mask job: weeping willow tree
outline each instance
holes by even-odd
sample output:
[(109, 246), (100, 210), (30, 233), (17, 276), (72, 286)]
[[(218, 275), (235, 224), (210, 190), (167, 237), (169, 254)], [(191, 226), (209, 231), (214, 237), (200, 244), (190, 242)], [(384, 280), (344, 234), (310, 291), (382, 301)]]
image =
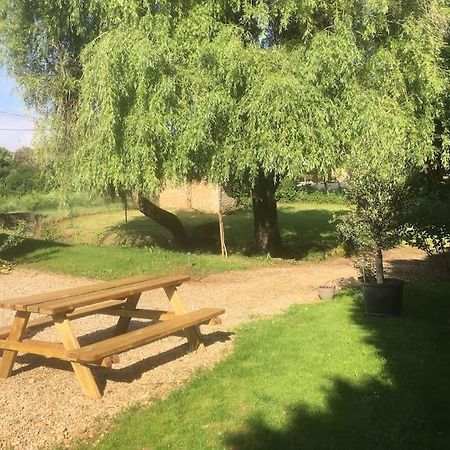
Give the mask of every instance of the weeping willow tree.
[[(325, 173), (346, 162), (364, 124), (356, 118), (364, 101), (364, 93), (390, 97), (399, 107), (404, 107), (416, 122), (414, 128), (427, 143), (433, 140), (434, 127), (443, 85), (440, 56), (446, 26), (444, 5), (439, 1), (356, 1), (347, 0), (302, 2), (262, 1), (205, 1), (161, 2), (158, 8), (147, 7), (138, 18), (106, 33), (83, 52), (83, 71), (79, 125), (82, 141), (77, 154), (77, 170), (82, 184), (97, 189), (131, 190), (138, 193), (143, 212), (151, 216), (158, 211), (150, 200), (167, 180), (182, 181), (201, 178), (247, 190), (252, 196), (256, 243), (259, 250), (275, 254), (280, 251), (281, 241), (277, 217), (276, 190), (280, 180), (314, 170)], [(183, 238), (178, 225), (178, 241)]]
[[(283, 49), (268, 51), (260, 46), (240, 28), (216, 23), (216, 29), (212, 38), (210, 11), (202, 8), (178, 23), (173, 36), (167, 31), (167, 21), (155, 17), (144, 31), (115, 30), (85, 52), (79, 123), (83, 142), (79, 149), (75, 173), (80, 174), (80, 183), (96, 190), (129, 190), (137, 192), (142, 211), (150, 216), (157, 210), (148, 199), (159, 192), (162, 181), (207, 178), (222, 185), (237, 184), (248, 188), (252, 195), (257, 243), (262, 250), (276, 251), (281, 245), (277, 222), (275, 190), (282, 177), (302, 173), (324, 164), (336, 165), (336, 122), (337, 106), (316, 86), (308, 68), (309, 51), (288, 52)], [(186, 43), (183, 37), (193, 26), (193, 22), (206, 24), (194, 41)]]
[[(177, 244), (184, 245), (187, 237), (178, 218), (158, 208), (151, 200), (166, 182), (204, 178), (249, 193), (253, 203), (256, 245), (260, 251), (279, 253), (281, 241), (277, 217), (276, 190), (283, 177), (295, 178), (308, 171), (325, 173), (347, 163), (364, 126), (364, 102), (373, 96), (388, 97), (415, 122), (413, 128), (427, 144), (436, 136), (434, 125), (441, 109), (440, 99), (444, 85), (440, 58), (446, 29), (444, 0), (312, 0), (304, 3), (287, 0), (108, 0), (40, 2), (36, 0), (0, 0), (2, 43), (9, 66), (37, 104), (49, 109), (50, 124), (42, 130), (52, 153), (74, 149), (74, 156), (61, 158), (70, 164), (70, 178), (80, 186), (102, 192), (136, 192), (142, 212), (170, 229)], [(76, 133), (67, 125), (76, 123)]]

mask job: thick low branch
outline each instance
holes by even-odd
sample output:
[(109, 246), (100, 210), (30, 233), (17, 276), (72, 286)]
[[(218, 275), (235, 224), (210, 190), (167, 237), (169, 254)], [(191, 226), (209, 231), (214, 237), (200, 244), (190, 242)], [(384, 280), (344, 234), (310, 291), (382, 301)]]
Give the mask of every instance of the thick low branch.
[(180, 248), (186, 247), (188, 242), (186, 231), (182, 223), (175, 214), (173, 214), (159, 207), (153, 203), (143, 195), (139, 193), (138, 198), (138, 204), (140, 212), (160, 225), (168, 230), (172, 235), (176, 246)]

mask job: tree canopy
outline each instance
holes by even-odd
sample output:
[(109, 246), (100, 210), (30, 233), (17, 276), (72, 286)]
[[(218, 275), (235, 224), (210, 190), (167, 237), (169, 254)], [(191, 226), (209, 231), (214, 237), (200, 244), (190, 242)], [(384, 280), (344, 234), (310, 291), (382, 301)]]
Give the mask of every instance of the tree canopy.
[[(271, 251), (281, 243), (277, 226), (275, 191), (281, 179), (299, 175), (312, 170), (323, 173), (340, 166), (352, 167), (352, 159), (368, 151), (366, 161), (373, 162), (377, 157), (376, 148), (400, 145), (419, 162), (432, 155), (437, 138), (446, 146), (446, 127), (435, 128), (443, 112), (443, 100), (448, 80), (442, 59), (447, 29), (447, 11), (444, 0), (310, 0), (306, 2), (287, 0), (165, 0), (161, 1), (115, 0), (76, 1), (56, 19), (46, 2), (38, 2), (42, 19), (26, 19), (30, 30), (38, 30), (28, 42), (19, 28), (25, 9), (32, 1), (3, 1), (3, 22), (9, 16), (14, 22), (19, 38), (10, 33), (2, 40), (13, 68), (40, 73), (26, 58), (41, 61), (39, 41), (49, 42), (47, 29), (63, 44), (62, 56), (55, 57), (49, 47), (42, 47), (47, 59), (44, 72), (76, 86), (76, 120), (78, 140), (73, 142), (75, 150), (72, 170), (79, 185), (104, 192), (133, 190), (147, 197), (158, 193), (163, 182), (204, 178), (226, 185), (238, 185), (251, 191), (255, 215), (255, 232), (260, 250)], [(76, 68), (66, 80), (67, 60), (75, 61)], [(393, 141), (390, 128), (402, 130)], [(31, 90), (34, 84), (23, 75), (22, 80)], [(63, 2), (50, 2), (57, 8), (63, 9)]]
[[(250, 2), (169, 2), (159, 9), (148, 8), (139, 18), (106, 33), (87, 47), (83, 54), (83, 70), (79, 124), (83, 140), (76, 156), (82, 184), (98, 190), (131, 189), (151, 194), (157, 193), (163, 180), (181, 180), (204, 177), (222, 184), (243, 183), (252, 188), (262, 178), (276, 187), (280, 179), (314, 170), (324, 173), (342, 164), (357, 151), (365, 151), (368, 138), (375, 144), (390, 138), (385, 126), (402, 127), (407, 120), (409, 129), (407, 148), (424, 158), (432, 154), (435, 137), (435, 121), (440, 112), (442, 94), (446, 88), (446, 75), (442, 69), (441, 56), (446, 28), (445, 11), (440, 1), (384, 1), (358, 2), (341, 0), (333, 2), (254, 1)], [(383, 126), (368, 134), (374, 114)]]

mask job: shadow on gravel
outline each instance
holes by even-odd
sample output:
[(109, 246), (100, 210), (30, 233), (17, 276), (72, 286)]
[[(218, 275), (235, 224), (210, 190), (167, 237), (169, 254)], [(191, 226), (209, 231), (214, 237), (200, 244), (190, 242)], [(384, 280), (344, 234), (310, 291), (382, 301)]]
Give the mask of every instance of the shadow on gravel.
[(424, 259), (406, 259), (390, 260), (389, 262), (391, 277), (398, 278), (406, 281), (427, 280), (433, 280), (450, 281), (450, 272), (446, 265), (447, 264), (446, 257), (442, 255), (432, 255), (434, 256), (429, 256)]
[[(182, 344), (162, 352), (121, 368), (114, 368), (94, 367), (94, 373), (100, 389), (103, 390), (108, 380), (120, 382), (130, 383), (140, 378), (146, 372), (177, 359), (185, 355), (190, 351), (186, 341)], [(69, 362), (63, 361), (57, 359), (40, 357), (38, 355), (26, 354), (17, 356), (17, 362), (25, 365), (14, 370), (12, 376), (30, 371), (40, 366), (44, 365), (53, 369), (68, 371), (73, 372), (72, 368)], [(207, 347), (218, 342), (226, 342), (230, 340), (234, 332), (216, 331), (208, 333), (203, 332), (204, 343)], [(106, 329), (90, 333), (79, 338), (81, 345), (85, 345), (111, 336), (114, 329), (114, 326)], [(130, 326), (130, 330), (142, 328), (146, 323), (134, 321)], [(185, 336), (182, 332), (172, 335), (184, 340)]]

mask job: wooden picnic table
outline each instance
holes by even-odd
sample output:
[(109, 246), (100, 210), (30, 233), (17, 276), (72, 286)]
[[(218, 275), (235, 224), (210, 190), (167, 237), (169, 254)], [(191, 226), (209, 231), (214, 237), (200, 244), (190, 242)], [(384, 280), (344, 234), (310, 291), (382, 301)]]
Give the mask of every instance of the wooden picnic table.
[[(99, 365), (109, 367), (118, 361), (118, 354), (184, 330), (191, 350), (198, 350), (204, 346), (198, 325), (211, 322), (220, 323), (217, 317), (225, 312), (221, 308), (203, 308), (192, 312), (188, 312), (177, 291), (177, 287), (190, 278), (186, 276), (170, 276), (158, 277), (143, 275), (123, 279), (10, 299), (0, 300), (0, 308), (16, 310), (11, 326), (0, 328), (0, 349), (3, 349), (3, 356), (0, 362), (0, 377), (5, 378), (10, 376), (18, 353), (30, 353), (47, 357), (53, 357), (70, 362), (83, 392), (91, 398), (99, 398), (101, 394), (94, 378), (91, 366)], [(95, 314), (106, 314), (118, 317), (113, 336), (81, 347), (70, 323), (72, 320)], [(141, 293), (159, 288), (163, 289), (171, 306), (171, 311), (144, 309), (137, 308)], [(54, 325), (60, 342), (51, 342), (34, 339), (23, 339), (27, 330), (46, 327)], [(136, 330), (128, 331), (131, 318), (149, 319), (152, 323)], [(32, 312), (43, 316), (37, 319), (29, 321)]]

